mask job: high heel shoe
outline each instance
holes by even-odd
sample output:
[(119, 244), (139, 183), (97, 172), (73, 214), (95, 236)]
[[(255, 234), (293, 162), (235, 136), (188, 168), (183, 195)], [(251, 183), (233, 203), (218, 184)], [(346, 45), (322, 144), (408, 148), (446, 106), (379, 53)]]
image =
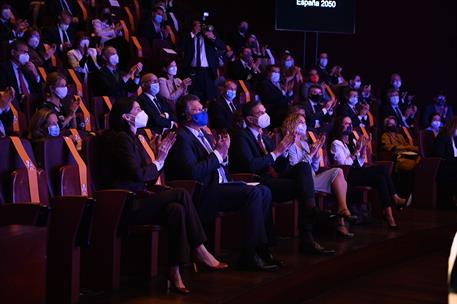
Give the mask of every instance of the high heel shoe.
[(343, 218), (350, 223), (355, 223), (358, 219), (359, 218), (355, 215), (352, 215), (348, 209), (345, 209), (338, 211), (338, 216), (342, 218)]
[[(394, 230), (399, 230), (399, 226), (398, 225), (393, 218), (392, 220), (388, 219), (388, 218), (386, 214), (383, 214), (383, 219), (387, 224), (389, 229)], [(393, 219), (393, 224), (392, 222)]]
[(228, 264), (223, 262), (219, 262), (216, 266), (210, 266), (200, 261), (193, 263), (194, 272), (197, 273), (199, 272), (199, 269), (205, 269), (211, 271), (221, 271), (225, 270), (229, 268), (229, 266)]
[(412, 202), (412, 195), (410, 195), (406, 201), (404, 203), (400, 204), (396, 203), (395, 205), (398, 210), (403, 210), (409, 207), (410, 207), (410, 206)]
[(186, 295), (190, 293), (192, 291), (186, 287), (177, 287), (173, 281), (169, 278), (168, 278), (166, 282), (166, 287), (167, 291), (172, 292), (178, 293), (179, 294)]

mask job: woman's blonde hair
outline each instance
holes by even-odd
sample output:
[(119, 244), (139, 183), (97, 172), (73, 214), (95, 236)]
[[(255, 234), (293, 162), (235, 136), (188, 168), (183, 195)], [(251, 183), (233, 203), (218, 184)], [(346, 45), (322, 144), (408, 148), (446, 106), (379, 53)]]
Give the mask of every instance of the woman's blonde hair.
[(300, 117), (304, 117), (302, 114), (298, 113), (290, 113), (285, 119), (282, 125), (282, 131), (283, 135), (285, 135), (289, 133), (294, 133), (298, 125), (301, 123), (299, 119), (300, 119)]
[(33, 140), (37, 140), (43, 138), (47, 136), (47, 131), (45, 127), (47, 123), (47, 120), (50, 115), (54, 113), (51, 109), (46, 108), (42, 108), (35, 112), (35, 113), (31, 118), (29, 129), (29, 139)]

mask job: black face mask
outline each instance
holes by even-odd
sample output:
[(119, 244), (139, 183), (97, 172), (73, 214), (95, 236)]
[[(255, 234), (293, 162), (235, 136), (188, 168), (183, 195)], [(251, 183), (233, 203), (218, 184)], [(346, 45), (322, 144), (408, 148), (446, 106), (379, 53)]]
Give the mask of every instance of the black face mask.
[(309, 97), (310, 100), (316, 103), (319, 103), (321, 101), (322, 97), (321, 95), (317, 94), (311, 94)]
[(397, 127), (395, 126), (386, 126), (385, 129), (387, 132), (397, 132)]

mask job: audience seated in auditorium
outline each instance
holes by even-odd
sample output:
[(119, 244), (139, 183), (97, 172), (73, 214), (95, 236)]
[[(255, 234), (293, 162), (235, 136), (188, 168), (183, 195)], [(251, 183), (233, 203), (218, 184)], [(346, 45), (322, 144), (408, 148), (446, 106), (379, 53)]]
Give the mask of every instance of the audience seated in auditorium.
[(59, 125), (59, 120), (56, 114), (52, 109), (46, 108), (41, 108), (33, 115), (30, 122), (28, 138), (33, 142), (38, 142), (43, 140), (49, 137), (56, 137), (60, 135), (61, 131)]
[(268, 248), (268, 244), (272, 226), (271, 191), (266, 187), (261, 185), (253, 186), (242, 183), (230, 182), (225, 169), (228, 164), (228, 152), (230, 145), (230, 136), (227, 134), (219, 135), (216, 140), (204, 131), (208, 123), (208, 117), (198, 97), (193, 95), (186, 95), (181, 98), (177, 105), (177, 115), (180, 126), (177, 133), (177, 140), (168, 157), (165, 168), (166, 178), (170, 180), (190, 179), (202, 183), (202, 191), (197, 207), (201, 219), (208, 232), (213, 230), (214, 220), (218, 212), (237, 211), (241, 213), (241, 242), (240, 267), (247, 270), (270, 271), (277, 269), (277, 264)]
[(246, 46), (250, 48), (254, 59), (257, 65), (263, 73), (268, 65), (273, 65), (277, 63), (271, 51), (266, 43), (261, 44), (257, 38), (254, 34), (250, 34), (246, 42)]
[(320, 79), (317, 69), (313, 68), (309, 70), (308, 74), (308, 78), (306, 82), (302, 85), (301, 90), (301, 97), (302, 99), (306, 99), (309, 94), (309, 89), (313, 86), (317, 85), (321, 87), (322, 93), (325, 100), (326, 101), (331, 99), (334, 104), (335, 102), (335, 98), (330, 88), (325, 82)]
[[(135, 200), (131, 216), (131, 222), (138, 224), (162, 224), (167, 228), (168, 240), (168, 261), (169, 265), (168, 278), (174, 291), (185, 294), (190, 292), (181, 279), (180, 265), (190, 262), (191, 255), (199, 262), (215, 270), (227, 268), (227, 264), (219, 262), (208, 252), (203, 244), (206, 240), (206, 236), (190, 196), (184, 189), (174, 189), (155, 193), (151, 193)], [(150, 159), (136, 134), (138, 128), (146, 127), (148, 118), (137, 102), (127, 98), (121, 98), (113, 106), (110, 116), (110, 125), (112, 129), (105, 135), (104, 144), (105, 168), (109, 170), (110, 182), (106, 187), (122, 189), (138, 192), (148, 190), (144, 185), (148, 182), (155, 182), (160, 174), (169, 151), (176, 139), (175, 133), (171, 133), (163, 139), (159, 147), (157, 157), (154, 161)]]
[(63, 59), (66, 52), (72, 48), (76, 37), (76, 30), (72, 22), (72, 16), (66, 11), (62, 11), (57, 18), (57, 23), (51, 27), (47, 28), (44, 34), (45, 42), (51, 45), (55, 45), (56, 47), (57, 53), (60, 58)]
[(122, 38), (123, 36), (123, 29), (121, 25), (118, 20), (116, 20), (111, 12), (110, 7), (104, 7), (101, 12), (100, 18), (93, 19), (92, 22), (93, 30), (96, 37), (100, 38), (100, 42), (101, 46), (104, 46), (106, 42), (110, 41), (119, 37)]
[(409, 128), (414, 121), (414, 117), (413, 112), (411, 108), (407, 108), (404, 115), (400, 106), (400, 99), (399, 92), (394, 89), (390, 89), (387, 94), (388, 104), (384, 104), (382, 115), (382, 120), (390, 116), (394, 116), (399, 126), (403, 127), (404, 126)]
[(317, 64), (317, 71), (319, 76), (322, 81), (330, 85), (331, 84), (333, 84), (330, 81), (330, 72), (328, 68), (328, 62), (329, 62), (328, 58), (328, 54), (324, 52), (323, 52), (319, 54), (319, 58)]
[(229, 131), (233, 129), (234, 125), (234, 116), (238, 109), (239, 105), (236, 104), (237, 90), (237, 86), (235, 82), (231, 80), (226, 80), (224, 84), (224, 88), (221, 95), (215, 100), (209, 103), (209, 107), (208, 111), (210, 122), (210, 127), (219, 131)]
[(457, 207), (457, 187), (456, 189), (457, 180), (457, 117), (453, 117), (444, 125), (435, 141), (434, 145), (433, 156), (445, 159), (441, 162), (438, 177), (438, 182), (439, 182), (441, 191), (440, 196), (443, 200), (445, 205)]
[(166, 100), (158, 95), (160, 88), (159, 81), (156, 75), (149, 73), (143, 76), (141, 80), (142, 94), (136, 99), (142, 109), (149, 116), (147, 127), (159, 134), (162, 134), (165, 130), (174, 128), (176, 125), (175, 113), (170, 108)]
[(42, 80), (34, 64), (30, 60), (29, 49), (26, 43), (20, 40), (15, 40), (10, 46), (10, 60), (7, 61), (1, 64), (0, 69), (0, 90), (5, 90), (6, 87), (10, 87), (14, 88), (17, 97), (33, 94), (40, 94), (42, 91)]
[(0, 138), (11, 134), (11, 130), (13, 125), (14, 117), (13, 113), (11, 109), (11, 103), (15, 97), (15, 92), (13, 88), (9, 87), (4, 91), (0, 91)]
[(347, 95), (348, 95), (349, 91), (353, 90), (360, 94), (362, 86), (362, 80), (360, 75), (358, 74), (353, 74), (349, 81), (346, 85), (341, 85), (341, 94), (339, 99), (342, 100), (344, 100)]
[(27, 20), (23, 20), (17, 19), (14, 15), (12, 6), (8, 4), (3, 4), (0, 8), (0, 41), (5, 41), (9, 43), (16, 39), (20, 39), (23, 37), (24, 33), (28, 26)]
[(343, 70), (342, 66), (336, 65), (332, 67), (329, 74), (329, 82), (328, 80), (329, 85), (334, 86), (346, 86), (348, 83), (346, 79), (344, 77), (342, 72)]
[(361, 102), (368, 104), (372, 109), (377, 109), (379, 106), (379, 102), (373, 94), (372, 91), (372, 85), (370, 84), (363, 84), (360, 93), (360, 98)]
[(352, 124), (354, 128), (363, 127), (369, 129), (370, 125), (369, 117), (368, 115), (370, 108), (369, 104), (359, 102), (360, 98), (358, 93), (356, 89), (348, 89), (344, 98), (345, 103), (342, 104), (339, 109), (339, 115), (345, 117), (343, 116), (347, 116), (351, 118)]
[(441, 120), (441, 116), (437, 113), (433, 113), (435, 114), (432, 114), (431, 118), (428, 124), (428, 126), (425, 130), (432, 132), (433, 132), (434, 136), (437, 137), (443, 125), (444, 125), (442, 121)]
[(428, 127), (433, 115), (437, 113), (440, 117), (442, 124), (443, 125), (454, 117), (454, 113), (453, 109), (451, 105), (447, 103), (447, 99), (445, 93), (438, 93), (434, 98), (432, 104), (428, 104), (423, 108), (422, 117), (422, 127), (424, 128)]
[(317, 191), (329, 194), (333, 193), (335, 195), (338, 207), (337, 213), (339, 217), (336, 229), (337, 233), (344, 238), (351, 238), (355, 235), (349, 232), (345, 224), (345, 220), (352, 222), (356, 221), (357, 217), (352, 215), (348, 208), (346, 200), (347, 190), (347, 184), (342, 169), (338, 168), (331, 168), (324, 171), (320, 170), (320, 165), (323, 160), (323, 155), (320, 155), (319, 150), (325, 147), (326, 135), (321, 135), (317, 141), (310, 146), (308, 142), (309, 137), (307, 131), (305, 116), (297, 113), (293, 113), (286, 118), (283, 124), (283, 134), (292, 134), (294, 137), (294, 142), (288, 151), (289, 162), (291, 166), (295, 166), (302, 162), (308, 163), (311, 167), (315, 191)]
[(393, 91), (397, 92), (399, 97), (398, 106), (402, 112), (405, 117), (405, 125), (408, 127), (414, 125), (414, 120), (418, 109), (416, 105), (413, 103), (415, 96), (408, 93), (408, 91), (403, 88), (402, 80), (400, 75), (396, 73), (391, 75), (390, 83), (390, 87), (387, 92), (387, 101), (389, 101), (392, 94), (389, 92)]
[(304, 102), (304, 107), (306, 115), (306, 120), (308, 129), (313, 131), (317, 133), (324, 133), (329, 134), (333, 127), (334, 113), (333, 104), (331, 100), (325, 99), (322, 92), (322, 87), (317, 85), (312, 85), (309, 90), (309, 94)]
[(67, 82), (64, 76), (56, 72), (53, 72), (47, 76), (45, 91), (46, 93), (46, 100), (38, 108), (46, 108), (52, 110), (57, 116), (60, 128), (62, 129), (77, 128), (76, 112), (79, 107), (79, 99), (69, 95), (67, 99), (68, 91)]
[(83, 82), (87, 83), (87, 78), (86, 78), (88, 74), (97, 71), (100, 67), (97, 61), (97, 56), (99, 56), (102, 50), (89, 47), (90, 41), (90, 37), (84, 34), (79, 34), (75, 42), (75, 48), (67, 52), (67, 58), (69, 66), (75, 70), (79, 74), (80, 74), (85, 81)]
[(126, 74), (118, 70), (119, 56), (116, 49), (110, 46), (106, 46), (102, 52), (102, 58), (104, 62), (103, 66), (95, 72), (92, 85), (94, 96), (107, 96), (116, 98), (121, 97), (126, 97), (129, 92), (135, 92), (138, 88), (140, 81), (140, 74), (143, 67), (142, 63), (138, 63), (131, 67), (128, 73)]
[(285, 51), (282, 57), (280, 62), (282, 83), (288, 92), (293, 92), (293, 94), (290, 98), (299, 103), (300, 95), (300, 88), (304, 82), (300, 67), (296, 66), (294, 59), (292, 55), (289, 51)]
[(176, 61), (172, 60), (171, 62), (164, 64), (164, 71), (165, 77), (159, 77), (160, 90), (159, 95), (166, 100), (171, 109), (175, 112), (176, 104), (180, 97), (187, 94), (192, 81), (189, 77), (182, 80), (176, 76), (178, 72), (178, 67)]
[(185, 74), (192, 78), (192, 84), (190, 88), (190, 92), (198, 96), (204, 102), (214, 99), (216, 96), (216, 90), (215, 81), (217, 77), (217, 68), (218, 66), (217, 51), (223, 51), (225, 48), (224, 42), (217, 37), (214, 32), (208, 28), (202, 31), (202, 23), (196, 20), (192, 22), (192, 32), (183, 35), (180, 47), (183, 59)]
[(307, 163), (297, 163), (290, 166), (286, 156), (288, 151), (294, 142), (294, 135), (289, 133), (276, 145), (272, 139), (268, 137), (266, 129), (269, 125), (269, 116), (264, 106), (258, 100), (243, 105), (243, 114), (247, 127), (235, 133), (230, 151), (231, 171), (239, 173), (246, 172), (259, 175), (261, 184), (266, 186), (271, 190), (274, 202), (283, 203), (295, 199), (299, 201), (299, 209), (298, 213), (300, 241), (300, 252), (322, 255), (335, 254), (334, 250), (325, 249), (313, 239), (313, 223), (317, 218), (319, 211), (316, 206), (314, 194), (314, 187), (311, 166)]
[(348, 117), (343, 117), (335, 124), (335, 131), (331, 145), (331, 153), (335, 165), (346, 165), (351, 167), (348, 174), (347, 179), (349, 187), (360, 186), (369, 186), (377, 189), (381, 199), (381, 203), (384, 209), (384, 217), (389, 227), (395, 230), (398, 226), (393, 216), (392, 207), (398, 206), (403, 207), (409, 204), (411, 197), (408, 201), (398, 196), (391, 178), (385, 167), (376, 165), (370, 166), (365, 166), (365, 161), (368, 142), (363, 135), (357, 141), (352, 132), (352, 120)]
[(281, 83), (280, 67), (276, 65), (272, 65), (267, 67), (265, 78), (257, 83), (256, 92), (259, 95), (260, 99), (271, 115), (271, 127), (273, 128), (280, 127), (284, 119), (287, 115), (288, 107), (292, 101), (290, 97), (293, 96), (293, 92), (284, 87)]
[(29, 48), (29, 52), (30, 60), (36, 67), (43, 67), (46, 71), (50, 72), (52, 69), (52, 62), (51, 57), (55, 54), (56, 49), (50, 46), (44, 44), (41, 38), (40, 32), (38, 30), (30, 28), (25, 32), (24, 37), (24, 41), (26, 41)]
[(151, 18), (144, 23), (142, 27), (142, 36), (147, 39), (152, 43), (155, 40), (169, 40), (170, 33), (168, 29), (165, 24), (164, 19), (165, 13), (162, 7), (158, 6), (153, 8), (151, 14)]

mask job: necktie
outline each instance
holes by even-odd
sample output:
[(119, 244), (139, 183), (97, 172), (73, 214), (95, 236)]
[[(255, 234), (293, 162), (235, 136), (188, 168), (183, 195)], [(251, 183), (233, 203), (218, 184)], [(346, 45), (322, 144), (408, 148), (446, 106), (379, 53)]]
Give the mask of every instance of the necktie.
[(262, 140), (262, 135), (259, 133), (257, 137), (257, 140), (260, 147), (264, 155), (267, 155), (268, 153), (268, 152), (264, 143), (263, 138)]
[[(213, 149), (211, 145), (207, 140), (204, 135), (203, 132), (200, 131), (198, 135), (198, 136), (200, 140), (203, 144), (209, 155), (210, 154), (213, 152)], [(218, 173), (220, 178), (219, 179), (221, 183), (226, 183), (228, 180), (225, 174), (225, 172), (223, 168), (222, 167), (218, 167)]]
[(153, 95), (152, 101), (155, 106), (159, 112), (160, 113), (162, 113), (162, 110), (158, 101), (156, 97), (154, 96)]
[(196, 67), (201, 67), (201, 49), (200, 36), (196, 35), (195, 37), (196, 43), (195, 41), (196, 47)]
[(69, 39), (67, 32), (64, 30), (62, 30), (62, 35), (63, 43), (68, 43), (70, 42)]
[(28, 96), (30, 93), (27, 87), (26, 81), (25, 80), (24, 75), (21, 70), (22, 69), (18, 68), (18, 74), (20, 86), (21, 92), (23, 95)]

